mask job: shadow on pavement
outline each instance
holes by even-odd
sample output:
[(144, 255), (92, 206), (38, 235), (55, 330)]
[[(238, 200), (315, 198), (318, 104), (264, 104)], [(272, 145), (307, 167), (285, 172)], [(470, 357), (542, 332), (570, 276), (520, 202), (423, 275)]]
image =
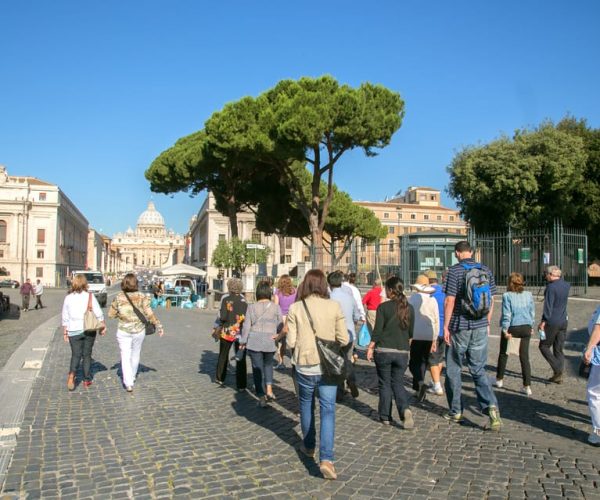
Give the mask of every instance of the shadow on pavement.
[[(216, 368), (218, 359), (218, 353), (210, 350), (203, 350), (199, 363), (198, 369), (198, 373), (203, 374), (209, 375), (212, 382), (216, 382), (215, 381)], [(228, 372), (230, 371), (228, 366)]]
[(240, 416), (245, 418), (249, 421), (273, 433), (285, 443), (294, 448), (298, 457), (310, 475), (316, 477), (321, 477), (318, 465), (314, 460), (303, 455), (299, 450), (302, 440), (294, 429), (297, 424), (296, 421), (286, 416), (272, 404), (264, 408), (257, 406), (257, 400), (248, 391), (234, 393), (235, 401), (231, 403), (233, 410)]
[[(136, 378), (142, 373), (155, 372), (158, 370), (156, 369), (140, 363), (138, 367), (138, 372), (137, 370)], [(116, 370), (116, 373), (118, 377), (122, 379), (122, 377), (121, 362), (117, 362), (112, 367), (111, 365), (110, 370)], [(106, 370), (106, 367), (104, 367), (104, 370)]]

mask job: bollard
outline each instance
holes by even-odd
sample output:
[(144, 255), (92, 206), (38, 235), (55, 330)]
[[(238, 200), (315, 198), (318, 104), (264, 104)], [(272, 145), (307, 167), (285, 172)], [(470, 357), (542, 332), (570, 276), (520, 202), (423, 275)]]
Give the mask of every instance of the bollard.
[(214, 307), (215, 296), (213, 290), (208, 290), (207, 293), (207, 308), (209, 309), (213, 309)]

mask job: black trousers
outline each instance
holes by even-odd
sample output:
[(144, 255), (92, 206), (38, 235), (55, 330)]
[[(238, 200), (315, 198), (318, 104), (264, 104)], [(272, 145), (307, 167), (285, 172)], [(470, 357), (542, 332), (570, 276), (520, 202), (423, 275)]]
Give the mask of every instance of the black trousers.
[(568, 322), (563, 323), (565, 324), (557, 325), (551, 325), (547, 323), (545, 327), (545, 331), (546, 339), (539, 342), (539, 350), (550, 365), (555, 374), (563, 373), (564, 369), (565, 359), (563, 350)]
[(36, 298), (36, 302), (35, 309), (42, 308), (43, 308), (42, 299), (42, 295), (36, 295), (35, 298)]
[(379, 393), (379, 418), (382, 420), (391, 420), (392, 399), (395, 400), (399, 415), (402, 420), (404, 412), (409, 406), (409, 401), (408, 394), (404, 386), (404, 376), (408, 362), (408, 353), (404, 352), (377, 352), (376, 350), (374, 357), (378, 377)]
[(96, 336), (96, 332), (84, 332), (83, 334), (71, 337), (69, 339), (72, 355), (70, 365), (70, 372), (76, 372), (79, 366), (81, 358), (83, 357), (83, 364), (84, 380), (88, 381), (92, 381), (91, 372), (92, 351)]
[[(217, 365), (216, 380), (220, 382), (224, 382), (227, 374), (227, 369), (229, 361), (229, 354), (232, 344), (235, 344), (234, 348), (236, 353), (239, 351), (239, 342), (229, 342), (221, 338), (219, 340), (219, 355)], [(244, 353), (242, 360), (236, 363), (236, 385), (237, 389), (246, 389), (247, 385), (247, 375), (246, 354)]]
[(428, 363), (429, 356), (431, 351), (432, 341), (420, 340), (415, 340), (413, 339), (410, 346), (410, 354), (409, 369), (412, 375), (412, 386), (414, 390), (419, 390), (420, 384), (424, 381)]
[[(520, 338), (519, 357), (521, 367), (523, 383), (524, 386), (531, 386), (531, 369), (529, 357), (529, 348), (531, 337), (531, 325), (520, 325), (518, 326), (510, 327), (508, 331), (514, 338)], [(500, 347), (497, 365), (497, 370), (496, 379), (503, 379), (508, 358), (507, 350), (508, 346), (508, 339), (501, 333)]]

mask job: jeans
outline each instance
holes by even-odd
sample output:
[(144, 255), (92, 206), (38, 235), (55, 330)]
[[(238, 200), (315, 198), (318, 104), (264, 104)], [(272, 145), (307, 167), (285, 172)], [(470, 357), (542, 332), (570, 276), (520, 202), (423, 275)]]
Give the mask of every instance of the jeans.
[(563, 350), (568, 323), (566, 321), (563, 325), (554, 325), (546, 324), (545, 331), (546, 339), (539, 342), (539, 349), (543, 356), (550, 365), (555, 375), (563, 372), (565, 360)]
[(69, 339), (72, 355), (70, 365), (70, 372), (76, 372), (78, 368), (81, 359), (83, 356), (83, 364), (84, 380), (88, 381), (92, 381), (91, 372), (91, 359), (92, 351), (96, 336), (96, 332), (85, 332), (82, 334), (69, 337)]
[(446, 372), (445, 387), (450, 414), (455, 415), (463, 412), (463, 405), (461, 392), (462, 386), (461, 374), (463, 363), (463, 355), (466, 359), (467, 365), (474, 382), (478, 402), (482, 411), (486, 412), (490, 406), (498, 407), (497, 400), (485, 371), (485, 366), (487, 362), (487, 356), (488, 340), (487, 327), (470, 330), (464, 330), (451, 333), (451, 341), (446, 351)]
[(265, 352), (249, 350), (247, 352), (251, 360), (254, 383), (256, 394), (259, 398), (265, 396), (265, 385), (273, 385), (273, 370), (274, 352)]
[(419, 390), (420, 384), (424, 382), (429, 356), (431, 351), (432, 341), (420, 340), (415, 340), (413, 339), (410, 346), (410, 354), (409, 369), (413, 377), (412, 386), (413, 390)]
[[(216, 379), (219, 382), (224, 382), (226, 377), (229, 360), (229, 352), (233, 343), (220, 338), (219, 341), (219, 355), (217, 364)], [(246, 356), (244, 355), (241, 361), (236, 362), (236, 387), (240, 390), (246, 389), (247, 385), (247, 373)], [(239, 351), (239, 346), (238, 342), (235, 342), (235, 352)]]
[[(509, 333), (515, 338), (520, 338), (519, 357), (522, 372), (523, 386), (527, 387), (531, 385), (531, 370), (529, 358), (529, 348), (531, 337), (531, 325), (509, 327)], [(508, 358), (507, 350), (508, 346), (508, 339), (501, 333), (500, 347), (497, 366), (497, 373), (496, 378), (499, 380), (503, 379)]]
[(138, 370), (142, 345), (145, 338), (145, 331), (133, 334), (117, 330), (117, 341), (120, 349), (121, 359), (121, 368), (123, 385), (127, 387), (133, 387)]
[(320, 461), (334, 461), (335, 416), (337, 385), (324, 385), (320, 375), (306, 375), (296, 372), (296, 379), (298, 384), (301, 427), (304, 447), (308, 449), (314, 449), (316, 444), (315, 415), (315, 392), (318, 386), (320, 412), (320, 430), (319, 453)]
[(600, 366), (592, 365), (587, 385), (587, 399), (593, 427), (595, 432), (596, 431), (600, 430)]
[(403, 419), (404, 412), (409, 406), (409, 399), (408, 394), (404, 386), (404, 376), (408, 363), (408, 353), (404, 352), (382, 352), (376, 351), (374, 357), (378, 379), (379, 391), (379, 404), (378, 408), (380, 420), (391, 420), (392, 398), (395, 400), (400, 419)]

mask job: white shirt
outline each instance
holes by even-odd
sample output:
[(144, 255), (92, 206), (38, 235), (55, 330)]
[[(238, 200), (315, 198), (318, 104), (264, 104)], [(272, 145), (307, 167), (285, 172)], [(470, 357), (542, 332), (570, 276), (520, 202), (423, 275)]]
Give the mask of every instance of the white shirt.
[[(89, 294), (88, 292), (83, 292), (77, 293), (73, 292), (68, 294), (65, 298), (62, 310), (62, 326), (67, 328), (68, 331), (81, 331), (84, 327), (84, 315), (87, 309)], [(99, 321), (104, 321), (104, 316), (101, 308), (95, 296), (92, 293), (92, 310)]]
[(350, 290), (355, 301), (360, 315), (360, 320), (364, 322), (366, 318), (364, 307), (362, 303), (362, 298), (360, 292), (356, 286), (348, 282), (343, 282), (341, 287), (345, 287)]
[(44, 290), (43, 286), (40, 282), (40, 284), (33, 285), (34, 295), (38, 296), (43, 294), (43, 290)]

